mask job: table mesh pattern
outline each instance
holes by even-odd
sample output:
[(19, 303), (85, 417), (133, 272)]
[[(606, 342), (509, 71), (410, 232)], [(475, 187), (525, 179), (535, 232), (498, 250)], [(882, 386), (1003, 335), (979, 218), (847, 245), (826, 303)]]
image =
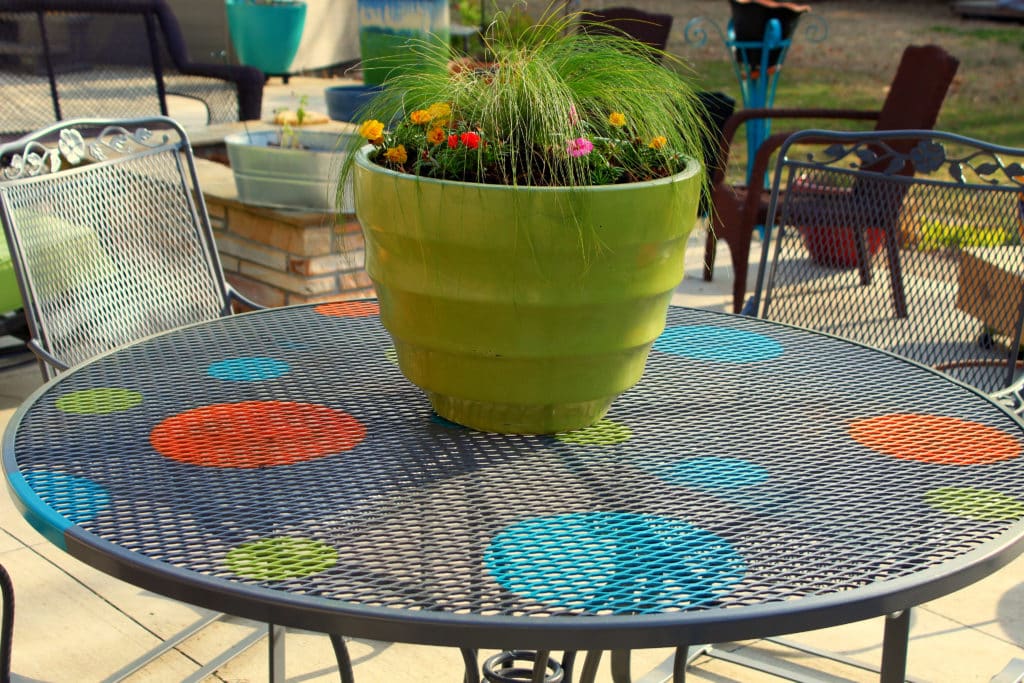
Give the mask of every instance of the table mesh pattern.
[[(953, 376), (989, 392), (1009, 385), (1008, 362), (1017, 358), (1021, 305), (1024, 289), (1018, 275), (1024, 271), (1018, 189), (1006, 186), (957, 185), (919, 182), (909, 185), (903, 176), (856, 177), (843, 171), (793, 164), (786, 197), (780, 207), (776, 242), (772, 246), (763, 315), (770, 319), (818, 329), (890, 350), (947, 371)], [(854, 234), (863, 234), (867, 260), (861, 269)], [(898, 301), (905, 301), (905, 315), (901, 315)]]
[(43, 346), (70, 365), (136, 339), (184, 324), (218, 317), (224, 305), (212, 257), (202, 233), (189, 188), (183, 182), (175, 148), (90, 165), (79, 171), (47, 174), (0, 188), (11, 216), (33, 292), (32, 306), (41, 325)]
[[(145, 341), (64, 376), (24, 414), (13, 443), (17, 466), (48, 504), (89, 533), (148, 557), (206, 575), (354, 604), (462, 614), (551, 616), (708, 611), (835, 593), (910, 575), (961, 556), (1005, 534), (1024, 517), (1024, 463), (1020, 425), (1010, 414), (968, 388), (893, 357), (836, 339), (746, 318), (675, 308), (651, 354), (642, 382), (616, 400), (604, 421), (591, 428), (553, 436), (507, 436), (467, 430), (435, 416), (424, 395), (401, 376), (387, 335), (375, 316), (341, 318), (301, 307), (237, 316)], [(68, 492), (93, 486), (85, 509)]]

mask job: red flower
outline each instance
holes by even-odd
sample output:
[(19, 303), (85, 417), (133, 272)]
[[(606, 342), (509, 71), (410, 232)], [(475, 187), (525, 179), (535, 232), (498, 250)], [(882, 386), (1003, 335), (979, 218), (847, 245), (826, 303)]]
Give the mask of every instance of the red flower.
[(459, 139), (456, 134), (450, 134), (447, 141), (449, 148), (455, 149), (458, 145)]
[(465, 146), (471, 149), (476, 149), (479, 147), (481, 138), (479, 134), (475, 132), (466, 132), (461, 134), (460, 139)]

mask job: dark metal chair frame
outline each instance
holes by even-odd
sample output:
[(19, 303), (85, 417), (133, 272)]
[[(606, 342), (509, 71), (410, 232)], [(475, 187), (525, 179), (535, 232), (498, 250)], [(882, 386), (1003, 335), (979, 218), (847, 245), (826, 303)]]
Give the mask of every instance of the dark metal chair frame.
[(772, 158), (782, 144), (794, 131), (774, 133), (766, 139), (757, 152), (751, 174), (750, 187), (730, 185), (726, 180), (727, 161), (732, 141), (739, 128), (751, 120), (766, 119), (874, 121), (874, 130), (931, 129), (935, 124), (942, 104), (959, 66), (959, 61), (940, 46), (935, 45), (911, 46), (905, 48), (884, 102), (878, 110), (766, 108), (743, 109), (732, 115), (725, 123), (722, 137), (721, 166), (714, 171), (711, 184), (712, 216), (705, 247), (704, 280), (712, 280), (717, 242), (724, 239), (728, 246), (734, 270), (733, 295), (733, 312), (740, 312), (746, 297), (747, 273), (752, 235), (757, 226), (764, 224), (768, 207), (768, 192), (765, 188)]
[[(140, 119), (74, 120), (54, 125), (0, 146), (0, 215), (25, 307), (30, 332), (29, 347), (37, 356), (44, 378), (49, 380), (72, 365), (123, 344), (174, 327), (231, 314), (235, 306), (262, 308), (235, 291), (224, 278), (186, 132), (166, 116)], [(115, 677), (128, 676), (223, 614), (202, 618), (122, 669)], [(3, 589), (3, 631), (0, 640), (0, 664), (9, 665), (14, 601), (10, 580), (0, 567), (0, 585)], [(208, 673), (262, 638), (259, 628), (202, 669)], [(283, 658), (282, 629), (271, 625), (271, 671)], [(73, 292), (53, 283), (54, 273), (91, 281)], [(75, 348), (82, 330), (103, 332), (100, 341)], [(141, 318), (133, 316), (141, 305), (155, 301), (161, 304)], [(203, 285), (209, 290), (188, 298), (187, 285)], [(130, 298), (125, 309), (110, 305), (110, 298)], [(142, 256), (131, 249), (147, 243), (154, 247)], [(186, 284), (174, 291), (170, 281), (186, 277)], [(56, 242), (70, 230), (81, 238)], [(183, 265), (192, 256), (198, 262)]]
[[(0, 105), (0, 135), (9, 138), (63, 119), (85, 116), (129, 116), (168, 115), (167, 95), (177, 95), (201, 102), (207, 109), (208, 124), (260, 118), (265, 75), (250, 66), (191, 62), (179, 23), (165, 0), (0, 0), (0, 39), (4, 60), (0, 65), (0, 99), (8, 102)], [(122, 21), (136, 22), (132, 31), (145, 31), (144, 37), (132, 37), (149, 52), (143, 62), (124, 66), (124, 74), (96, 71), (86, 64), (73, 64), (61, 69), (61, 56), (68, 51), (89, 49), (92, 31), (68, 23), (74, 18), (105, 24)], [(108, 94), (89, 103), (102, 109), (77, 110), (64, 98), (83, 89), (100, 89)], [(27, 72), (20, 60), (30, 53), (45, 66), (37, 73)], [(33, 29), (20, 36), (22, 28)]]
[[(810, 327), (887, 349), (946, 372), (989, 393), (1012, 386), (1018, 372), (1024, 326), (1024, 232), (1024, 149), (1000, 146), (942, 131), (921, 130), (854, 132), (807, 130), (791, 135), (782, 146), (775, 169), (757, 287), (745, 311), (770, 319)], [(808, 234), (811, 229), (826, 230), (830, 255)], [(844, 240), (847, 262), (839, 265), (837, 251)], [(1006, 276), (989, 276), (990, 267)]]

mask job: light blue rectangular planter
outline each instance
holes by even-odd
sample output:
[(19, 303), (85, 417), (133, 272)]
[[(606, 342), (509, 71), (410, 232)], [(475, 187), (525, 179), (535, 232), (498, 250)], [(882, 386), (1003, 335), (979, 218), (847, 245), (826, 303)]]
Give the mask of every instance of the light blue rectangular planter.
[(364, 82), (368, 85), (378, 85), (384, 82), (392, 71), (423, 68), (412, 44), (418, 40), (437, 40), (446, 45), (450, 37), (449, 0), (358, 0), (360, 43)]

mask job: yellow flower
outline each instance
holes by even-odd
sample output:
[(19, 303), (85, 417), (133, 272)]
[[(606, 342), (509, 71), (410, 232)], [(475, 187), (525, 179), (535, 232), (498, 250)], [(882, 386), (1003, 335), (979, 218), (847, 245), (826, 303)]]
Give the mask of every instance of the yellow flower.
[(399, 145), (388, 149), (385, 153), (385, 158), (390, 162), (398, 164), (404, 164), (407, 160), (407, 153), (404, 145), (399, 144)]
[(667, 143), (667, 138), (663, 136), (656, 136), (649, 142), (649, 147), (656, 150), (661, 149), (665, 147)]
[(427, 131), (427, 140), (431, 145), (435, 145), (439, 144), (445, 140), (448, 137), (443, 128), (436, 126)]
[(442, 103), (436, 103), (432, 105), (426, 110), (431, 120), (437, 122), (447, 120), (451, 113), (451, 108), (449, 104), (441, 102)]
[(415, 124), (420, 125), (424, 125), (430, 122), (432, 118), (429, 112), (423, 109), (414, 111), (410, 115), (410, 121)]
[(384, 129), (384, 124), (377, 120), (372, 119), (363, 122), (359, 129), (359, 134), (366, 139), (372, 141), (380, 139), (382, 137)]
[(621, 127), (625, 125), (626, 121), (625, 115), (620, 112), (613, 112), (609, 115), (608, 120), (610, 124), (617, 127)]

